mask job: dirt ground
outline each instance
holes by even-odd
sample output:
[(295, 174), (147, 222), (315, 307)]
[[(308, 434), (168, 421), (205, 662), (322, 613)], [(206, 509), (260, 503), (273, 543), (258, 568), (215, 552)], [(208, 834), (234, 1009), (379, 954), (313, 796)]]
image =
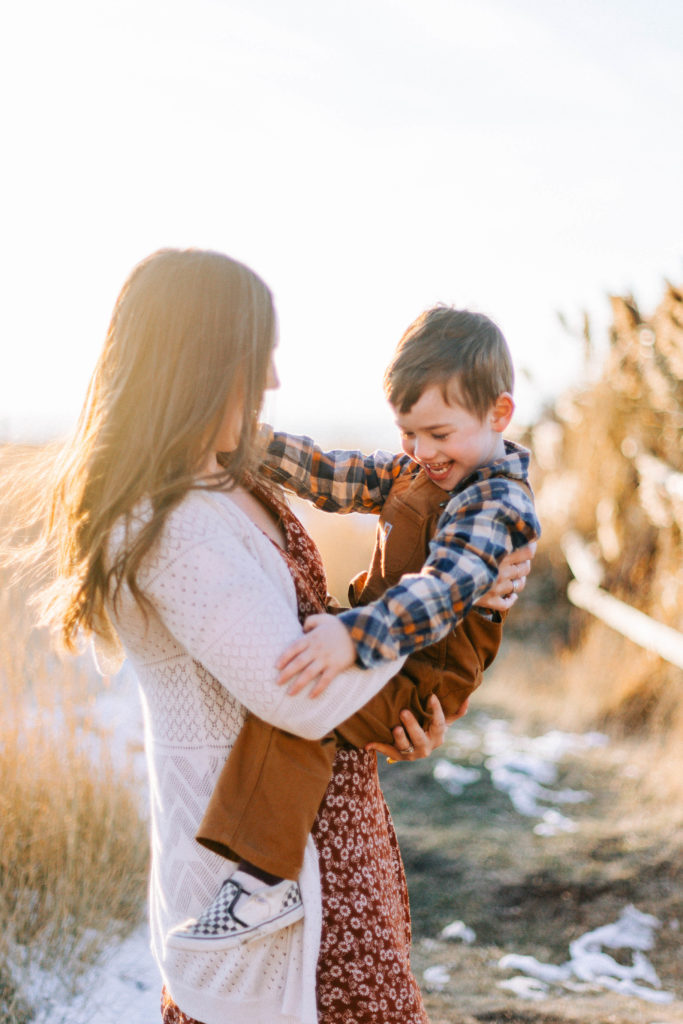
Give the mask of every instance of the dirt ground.
[[(606, 747), (590, 750), (563, 760), (560, 785), (590, 791), (592, 799), (569, 810), (579, 831), (544, 837), (533, 834), (533, 820), (517, 814), (506, 795), (493, 788), (487, 771), (458, 798), (449, 794), (432, 778), (433, 760), (411, 765), (381, 766), (382, 783), (398, 832), (410, 889), (414, 939), (413, 965), (421, 983), (426, 968), (442, 965), (451, 977), (441, 991), (424, 992), (432, 1024), (561, 1024), (683, 1024), (683, 888), (681, 810), (656, 801), (643, 784), (643, 771), (624, 741), (611, 740)], [(661, 980), (663, 991), (675, 993), (676, 1001), (660, 1005), (596, 988), (574, 993), (554, 985), (548, 997), (532, 1002), (498, 987), (498, 983), (518, 973), (497, 966), (505, 953), (527, 954), (558, 966), (569, 959), (568, 944), (589, 930), (615, 921), (628, 903), (660, 920), (655, 945), (648, 955)], [(460, 919), (477, 933), (472, 945), (437, 939), (442, 927)], [(484, 708), (490, 714), (510, 718), (510, 709), (485, 705), (482, 692), (469, 719)], [(612, 955), (630, 965), (632, 952), (623, 950)], [(507, 671), (504, 654), (496, 668), (498, 678)]]

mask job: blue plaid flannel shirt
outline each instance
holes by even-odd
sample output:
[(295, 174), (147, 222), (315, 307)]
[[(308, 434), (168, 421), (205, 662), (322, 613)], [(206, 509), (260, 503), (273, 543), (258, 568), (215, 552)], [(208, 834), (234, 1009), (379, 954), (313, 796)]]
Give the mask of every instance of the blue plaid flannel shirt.
[[(495, 580), (502, 557), (541, 535), (532, 498), (526, 488), (530, 452), (513, 442), (505, 441), (506, 455), (463, 479), (452, 493), (440, 519), (427, 558), (419, 574), (407, 574), (380, 599), (362, 607), (346, 610), (340, 616), (355, 643), (358, 660), (367, 667), (421, 649), (441, 639), (461, 620)], [(420, 466), (406, 455), (377, 451), (368, 456), (356, 451), (322, 451), (309, 437), (290, 435), (262, 425), (262, 438), (266, 446), (263, 468), (267, 476), (324, 511), (339, 513), (361, 512), (378, 514), (398, 476), (419, 473)]]

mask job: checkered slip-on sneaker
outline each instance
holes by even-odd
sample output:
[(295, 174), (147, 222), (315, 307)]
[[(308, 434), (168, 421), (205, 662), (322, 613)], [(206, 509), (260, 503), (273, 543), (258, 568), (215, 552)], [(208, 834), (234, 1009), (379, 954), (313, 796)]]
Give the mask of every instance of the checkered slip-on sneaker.
[(264, 886), (249, 894), (238, 882), (228, 877), (210, 907), (197, 919), (191, 919), (172, 929), (167, 936), (166, 946), (176, 949), (217, 951), (257, 939), (294, 923), (303, 916), (304, 910), (298, 884), (287, 879), (273, 886)]

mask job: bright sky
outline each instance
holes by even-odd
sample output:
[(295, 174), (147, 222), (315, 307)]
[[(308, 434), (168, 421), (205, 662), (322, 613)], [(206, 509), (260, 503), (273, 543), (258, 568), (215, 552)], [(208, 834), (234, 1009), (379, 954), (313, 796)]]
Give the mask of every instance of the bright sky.
[(577, 322), (586, 308), (603, 331), (608, 319), (607, 293), (632, 290), (646, 312), (657, 303), (665, 278), (683, 284), (683, 59), (683, 5), (677, 0), (577, 0), (562, 4), (539, 0), (27, 0), (4, 16), (0, 62), (5, 109), (3, 131), (0, 428), (15, 427), (21, 417), (75, 418), (119, 288), (133, 264), (162, 245), (221, 249), (253, 266), (273, 288), (279, 310), (281, 391), (267, 412), (283, 427), (315, 430), (324, 422), (358, 427), (384, 416), (380, 377), (401, 332), (421, 310), (436, 301), (454, 302), (493, 315), (507, 335), (518, 369), (520, 419), (567, 383), (575, 371), (581, 346), (558, 326), (557, 310)]

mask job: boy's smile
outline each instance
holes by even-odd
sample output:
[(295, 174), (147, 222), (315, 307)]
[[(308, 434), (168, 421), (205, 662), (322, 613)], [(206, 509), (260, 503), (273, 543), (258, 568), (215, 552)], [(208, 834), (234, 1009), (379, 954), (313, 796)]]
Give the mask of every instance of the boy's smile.
[(397, 424), (401, 433), (403, 451), (421, 465), (431, 480), (445, 491), (452, 491), (458, 483), (477, 469), (506, 455), (502, 432), (508, 425), (513, 409), (512, 398), (506, 394), (501, 396), (481, 420), (476, 413), (468, 410), (454, 399), (451, 404), (446, 402), (440, 386), (434, 385), (426, 389), (407, 413), (395, 411)]

